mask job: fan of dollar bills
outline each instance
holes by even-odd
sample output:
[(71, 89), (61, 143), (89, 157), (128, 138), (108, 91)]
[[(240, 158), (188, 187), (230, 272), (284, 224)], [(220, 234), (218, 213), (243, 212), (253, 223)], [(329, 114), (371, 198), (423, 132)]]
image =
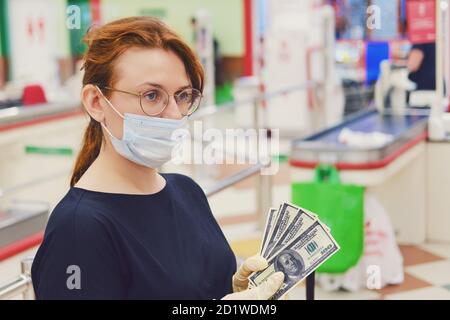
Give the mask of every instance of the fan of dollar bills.
[(271, 300), (276, 300), (280, 299), (328, 259), (337, 252), (340, 248), (332, 236), (328, 227), (319, 220), (317, 215), (305, 209), (301, 208), (289, 203), (284, 203), (277, 209), (271, 208), (268, 213), (265, 228), (263, 234), (260, 251), (261, 255), (268, 260), (268, 267), (264, 270), (253, 273), (249, 278), (251, 286), (259, 285), (271, 275), (276, 272), (282, 271), (285, 276), (283, 284), (277, 292), (272, 296)]

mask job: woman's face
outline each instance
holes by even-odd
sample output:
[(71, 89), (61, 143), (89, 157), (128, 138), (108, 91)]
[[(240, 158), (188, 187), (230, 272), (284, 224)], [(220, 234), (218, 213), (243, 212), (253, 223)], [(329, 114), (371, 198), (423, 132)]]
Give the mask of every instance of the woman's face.
[[(112, 87), (116, 89), (136, 93), (140, 92), (144, 93), (156, 87), (160, 87), (166, 91), (170, 96), (168, 104), (162, 112), (155, 117), (174, 119), (179, 119), (183, 117), (173, 97), (174, 94), (187, 87), (192, 86), (182, 61), (175, 53), (161, 49), (130, 48), (119, 57), (114, 66), (114, 76), (116, 80)], [(121, 114), (130, 113), (148, 116), (143, 111), (140, 104), (140, 98), (136, 96), (115, 91), (111, 91), (109, 99), (111, 103)], [(106, 125), (115, 137), (121, 138), (123, 133), (123, 120), (107, 103), (104, 99), (99, 99), (104, 111), (104, 120)]]

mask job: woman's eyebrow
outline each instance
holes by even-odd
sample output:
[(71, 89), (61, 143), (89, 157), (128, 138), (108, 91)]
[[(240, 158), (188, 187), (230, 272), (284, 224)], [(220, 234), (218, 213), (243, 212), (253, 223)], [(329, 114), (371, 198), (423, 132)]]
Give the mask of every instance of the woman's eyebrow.
[[(149, 85), (166, 90), (166, 88), (163, 88), (165, 87), (157, 83), (143, 82), (145, 83), (143, 83), (137, 86), (148, 85)], [(188, 84), (188, 85), (183, 86), (177, 89), (176, 91), (183, 90), (183, 89), (192, 88), (192, 86)]]

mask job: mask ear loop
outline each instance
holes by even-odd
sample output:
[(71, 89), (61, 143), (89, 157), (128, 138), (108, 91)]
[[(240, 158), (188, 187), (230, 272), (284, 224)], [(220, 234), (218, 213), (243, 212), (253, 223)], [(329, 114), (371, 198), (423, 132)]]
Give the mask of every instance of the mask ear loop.
[[(99, 87), (96, 84), (95, 86), (96, 88), (100, 94), (105, 100), (110, 107), (123, 119), (125, 119), (124, 117), (112, 104), (103, 94)], [(110, 136), (116, 139), (117, 139), (111, 132), (107, 127), (105, 123), (104, 122), (100, 122), (101, 126), (105, 129)]]
[(103, 94), (99, 87), (96, 84), (95, 86), (101, 95), (112, 109), (123, 119), (125, 119), (125, 118), (112, 104)]
[(106, 130), (109, 135), (114, 138), (117, 139), (106, 126), (102, 121), (101, 123), (100, 123), (102, 127)]

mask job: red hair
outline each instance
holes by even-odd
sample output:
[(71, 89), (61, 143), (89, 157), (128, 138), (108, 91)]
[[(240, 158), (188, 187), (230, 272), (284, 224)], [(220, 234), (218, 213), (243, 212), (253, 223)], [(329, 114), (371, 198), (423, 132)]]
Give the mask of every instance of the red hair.
[[(161, 48), (175, 53), (182, 61), (192, 85), (196, 89), (203, 91), (204, 79), (203, 68), (192, 50), (181, 38), (163, 23), (155, 18), (141, 16), (143, 17), (131, 17), (117, 20), (91, 30), (86, 34), (83, 40), (89, 46), (84, 56), (84, 69), (83, 86), (87, 84), (93, 84), (102, 88), (106, 86), (113, 86), (115, 81), (114, 65), (119, 56), (131, 47), (150, 48)], [(82, 148), (77, 157), (69, 186), (74, 186), (98, 156), (103, 142), (103, 134), (100, 123), (91, 118), (84, 135)], [(108, 98), (109, 92), (105, 89), (104, 93)]]

